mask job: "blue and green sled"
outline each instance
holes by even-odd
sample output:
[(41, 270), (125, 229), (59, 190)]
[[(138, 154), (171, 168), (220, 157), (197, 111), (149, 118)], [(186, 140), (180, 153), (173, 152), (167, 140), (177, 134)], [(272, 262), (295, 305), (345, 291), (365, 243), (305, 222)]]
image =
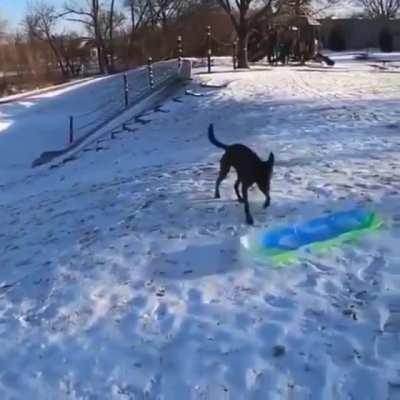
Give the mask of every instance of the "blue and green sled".
[(242, 238), (242, 243), (251, 255), (259, 260), (264, 261), (272, 260), (279, 264), (284, 264), (296, 261), (299, 257), (300, 251), (316, 251), (330, 248), (335, 246), (344, 242), (352, 241), (369, 232), (374, 231), (381, 227), (383, 223), (383, 219), (374, 212), (361, 208), (357, 208), (346, 211), (332, 213), (300, 224), (297, 224), (282, 228), (268, 230), (259, 234), (254, 238), (247, 236)]

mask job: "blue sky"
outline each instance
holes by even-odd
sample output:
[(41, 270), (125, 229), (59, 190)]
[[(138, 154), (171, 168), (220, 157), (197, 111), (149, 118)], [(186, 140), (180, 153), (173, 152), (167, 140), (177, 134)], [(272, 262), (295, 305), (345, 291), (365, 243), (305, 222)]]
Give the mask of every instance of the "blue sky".
[[(26, 4), (29, 2), (26, 0), (0, 0), (0, 14), (2, 19), (6, 19), (9, 23), (9, 25), (13, 28), (17, 27), (26, 10)], [(65, 0), (49, 0), (48, 2), (53, 4), (57, 6), (62, 6), (65, 2)]]
[[(0, 0), (0, 18), (7, 20), (9, 24), (9, 28), (13, 29), (17, 28), (19, 23), (24, 15), (29, 0)], [(65, 3), (66, 0), (46, 0), (46, 2), (54, 4), (58, 7), (62, 7)], [(334, 14), (339, 15), (343, 14), (343, 11), (349, 9), (348, 7), (342, 5), (336, 8)], [(345, 5), (348, 1), (348, 0), (342, 1)]]

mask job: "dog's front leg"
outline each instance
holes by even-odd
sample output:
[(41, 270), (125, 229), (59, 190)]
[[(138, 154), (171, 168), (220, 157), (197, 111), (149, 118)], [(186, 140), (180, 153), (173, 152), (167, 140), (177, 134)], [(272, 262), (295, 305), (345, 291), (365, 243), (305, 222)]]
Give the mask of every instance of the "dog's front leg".
[(254, 223), (253, 219), (250, 213), (249, 205), (248, 200), (248, 190), (249, 186), (246, 184), (242, 183), (242, 194), (244, 205), (246, 217), (246, 220), (247, 224), (251, 225), (255, 224)]
[(214, 196), (215, 199), (219, 199), (220, 197), (219, 186), (220, 182), (218, 179), (216, 182)]
[(269, 185), (263, 186), (259, 184), (258, 185), (258, 186), (260, 190), (264, 195), (265, 197), (265, 201), (263, 207), (265, 210), (270, 204), (270, 202)]

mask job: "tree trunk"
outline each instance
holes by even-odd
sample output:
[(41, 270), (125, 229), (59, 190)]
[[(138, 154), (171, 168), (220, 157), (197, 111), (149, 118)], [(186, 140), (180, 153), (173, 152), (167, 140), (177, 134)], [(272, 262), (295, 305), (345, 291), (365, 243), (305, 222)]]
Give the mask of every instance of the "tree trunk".
[(111, 0), (110, 10), (109, 27), (109, 47), (108, 45), (110, 58), (109, 72), (113, 73), (115, 71), (114, 58), (114, 12), (115, 0)]
[(96, 39), (96, 42), (97, 55), (99, 70), (100, 74), (103, 74), (105, 70), (104, 69), (103, 56), (102, 51), (102, 47)]
[(135, 33), (136, 29), (135, 30), (136, 25), (135, 10), (134, 6), (134, 2), (131, 0), (129, 4), (130, 4), (131, 25), (130, 40), (129, 46), (130, 48), (133, 46)]
[(102, 75), (105, 71), (105, 67), (103, 49), (104, 51), (103, 41), (101, 35), (99, 23), (99, 4), (98, 0), (92, 0), (92, 11), (91, 9), (93, 23), (93, 27), (95, 36), (95, 40), (97, 51), (98, 65), (99, 67), (99, 71)]
[(237, 54), (238, 60), (238, 68), (243, 68), (247, 69), (249, 68), (248, 57), (248, 53), (247, 49), (248, 45), (248, 32), (246, 28), (247, 27), (240, 27), (239, 31), (237, 32), (238, 34), (238, 56)]
[(168, 17), (164, 9), (161, 14), (161, 23), (162, 29), (164, 33), (167, 31)]
[(249, 4), (245, 1), (240, 1), (239, 14), (239, 20), (236, 26), (238, 38), (238, 68), (242, 68), (247, 69), (249, 68), (248, 57), (248, 48), (249, 28), (247, 15), (249, 8)]

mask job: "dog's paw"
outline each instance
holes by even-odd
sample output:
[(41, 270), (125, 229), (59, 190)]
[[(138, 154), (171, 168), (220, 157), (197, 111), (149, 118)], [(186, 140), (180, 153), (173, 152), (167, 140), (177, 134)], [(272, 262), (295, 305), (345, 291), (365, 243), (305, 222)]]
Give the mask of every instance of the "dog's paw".
[(238, 202), (240, 203), (244, 203), (244, 200), (242, 198), (238, 198)]
[(254, 225), (254, 221), (252, 217), (247, 217), (246, 220), (247, 224), (250, 225)]
[(263, 208), (265, 209), (269, 207), (271, 202), (268, 198), (264, 203)]

